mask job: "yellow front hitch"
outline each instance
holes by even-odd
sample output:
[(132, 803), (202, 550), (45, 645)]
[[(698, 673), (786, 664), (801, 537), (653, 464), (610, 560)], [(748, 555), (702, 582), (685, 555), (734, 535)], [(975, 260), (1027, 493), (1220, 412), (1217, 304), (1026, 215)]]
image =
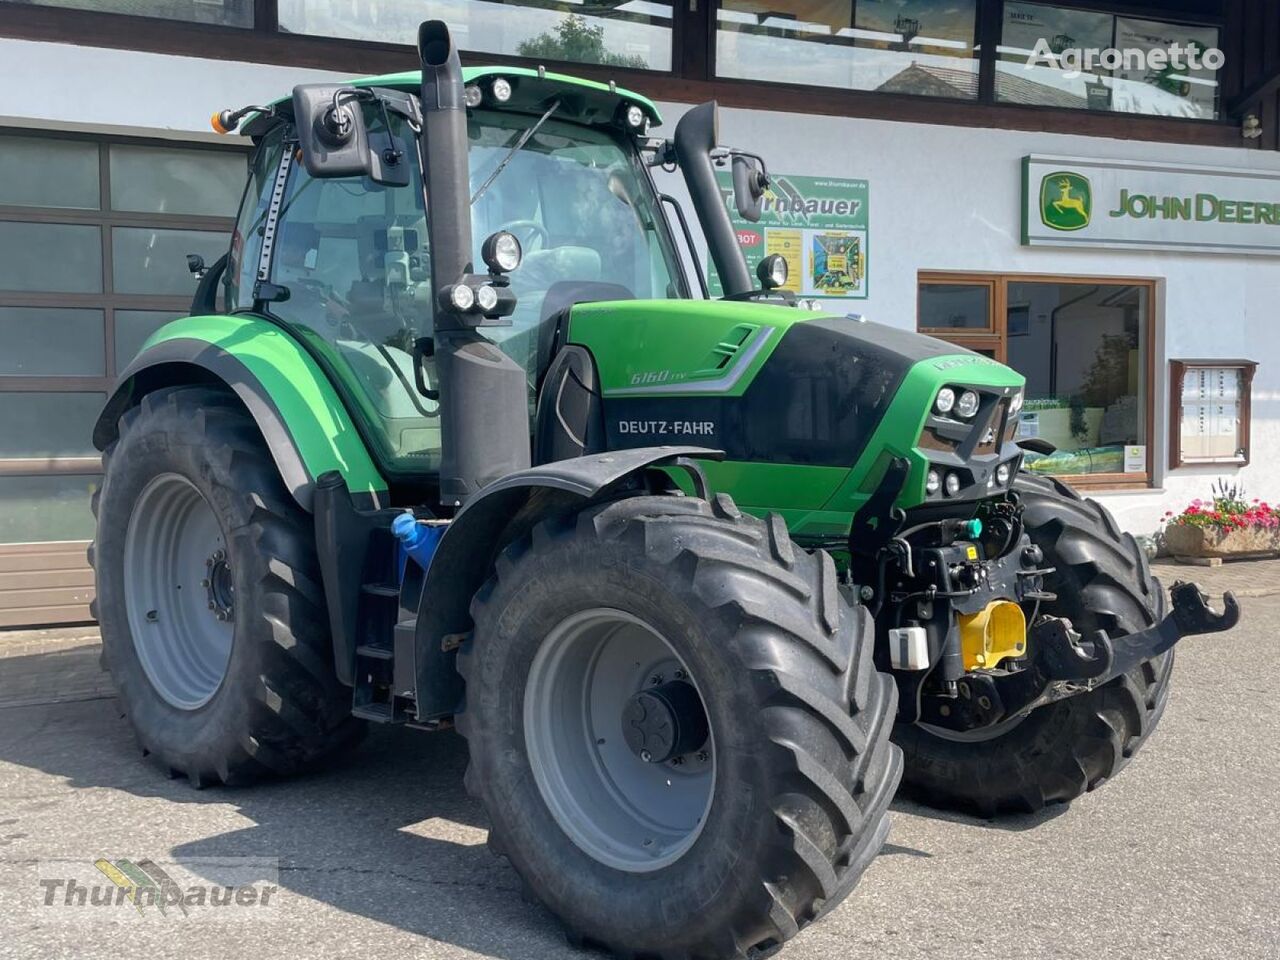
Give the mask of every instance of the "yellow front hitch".
[(960, 630), (962, 658), (965, 671), (995, 668), (1003, 659), (1023, 657), (1026, 652), (1026, 618), (1020, 606), (1009, 600), (994, 600), (979, 612), (971, 614), (959, 614), (957, 618)]

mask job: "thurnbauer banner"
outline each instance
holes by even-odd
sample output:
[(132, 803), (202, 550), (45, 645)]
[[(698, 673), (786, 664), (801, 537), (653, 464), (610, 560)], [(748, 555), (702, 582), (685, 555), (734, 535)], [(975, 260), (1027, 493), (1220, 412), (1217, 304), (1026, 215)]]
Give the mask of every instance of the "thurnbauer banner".
[[(780, 254), (788, 261), (789, 277), (785, 289), (803, 298), (863, 299), (868, 296), (868, 181), (773, 174), (763, 201), (761, 219), (754, 224), (739, 217), (733, 199), (731, 175), (723, 171), (718, 173), (719, 185), (741, 247), (753, 276), (759, 261), (768, 254)], [(723, 295), (723, 289), (713, 267), (708, 270), (712, 296)]]

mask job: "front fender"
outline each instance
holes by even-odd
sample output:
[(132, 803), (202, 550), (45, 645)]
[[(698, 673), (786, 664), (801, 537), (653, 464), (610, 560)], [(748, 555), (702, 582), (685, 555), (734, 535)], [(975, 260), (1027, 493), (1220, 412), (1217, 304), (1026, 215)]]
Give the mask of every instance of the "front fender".
[(184, 318), (171, 322), (153, 334), (135, 360), (127, 367), (94, 426), (93, 442), (100, 451), (117, 438), (119, 417), (148, 393), (161, 388), (192, 383), (221, 383), (234, 392), (254, 419), (289, 490), (304, 509), (311, 511), (315, 479), (327, 471), (339, 471), (357, 503), (375, 507), (387, 488), (331, 382), (298, 341), (279, 326), (261, 318), (244, 315), (215, 315)]
[(455, 669), (456, 640), (471, 629), (470, 600), (488, 577), (499, 551), (547, 515), (599, 496), (652, 467), (679, 467), (692, 473), (696, 493), (706, 495), (706, 482), (692, 459), (719, 460), (724, 455), (719, 451), (690, 446), (660, 446), (602, 453), (544, 464), (509, 475), (484, 487), (471, 499), (448, 526), (433, 557), (419, 596), (415, 641), (415, 672), (418, 719), (425, 722), (455, 713), (463, 688)]

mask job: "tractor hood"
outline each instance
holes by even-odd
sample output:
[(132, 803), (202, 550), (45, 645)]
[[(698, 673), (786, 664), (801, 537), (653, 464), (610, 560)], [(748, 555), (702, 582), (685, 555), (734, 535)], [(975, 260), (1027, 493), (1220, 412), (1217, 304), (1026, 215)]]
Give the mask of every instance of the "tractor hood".
[(857, 380), (867, 389), (873, 380), (893, 388), (915, 365), (947, 357), (947, 363), (930, 367), (938, 371), (969, 367), (994, 377), (1002, 385), (1021, 386), (1023, 379), (1012, 370), (985, 357), (934, 338), (849, 315), (815, 312), (784, 306), (744, 302), (672, 300), (629, 300), (577, 305), (572, 310), (568, 340), (591, 349), (598, 365), (601, 385), (605, 397), (704, 396), (743, 396), (767, 366), (779, 366), (795, 375), (800, 357), (806, 370), (814, 367), (833, 375), (859, 367)]
[[(787, 516), (793, 528), (836, 508), (828, 526), (836, 533), (875, 486), (892, 456), (906, 457), (912, 467), (899, 505), (910, 508), (927, 500), (926, 481), (930, 468), (962, 473), (963, 488), (950, 496), (955, 503), (993, 493), (988, 483), (999, 463), (1016, 460), (1010, 405), (1025, 383), (1019, 374), (989, 358), (913, 332), (856, 318), (757, 303), (663, 300), (583, 304), (572, 308), (568, 341), (588, 348), (597, 364), (607, 444), (612, 449), (692, 442), (725, 451), (726, 463), (708, 466), (736, 491), (759, 489), (742, 504), (779, 505), (805, 514)], [(976, 391), (982, 399), (978, 414), (966, 421), (941, 419), (931, 410), (942, 387)]]

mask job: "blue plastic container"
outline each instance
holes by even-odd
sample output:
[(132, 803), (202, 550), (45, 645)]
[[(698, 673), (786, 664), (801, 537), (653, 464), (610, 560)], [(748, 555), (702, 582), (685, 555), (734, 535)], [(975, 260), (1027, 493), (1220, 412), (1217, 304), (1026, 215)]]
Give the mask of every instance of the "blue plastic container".
[(399, 561), (399, 580), (403, 582), (407, 559), (411, 558), (425, 571), (429, 569), (430, 564), (445, 529), (444, 524), (430, 524), (424, 521), (418, 521), (409, 513), (396, 515), (391, 524), (392, 533), (398, 538), (401, 549)]

